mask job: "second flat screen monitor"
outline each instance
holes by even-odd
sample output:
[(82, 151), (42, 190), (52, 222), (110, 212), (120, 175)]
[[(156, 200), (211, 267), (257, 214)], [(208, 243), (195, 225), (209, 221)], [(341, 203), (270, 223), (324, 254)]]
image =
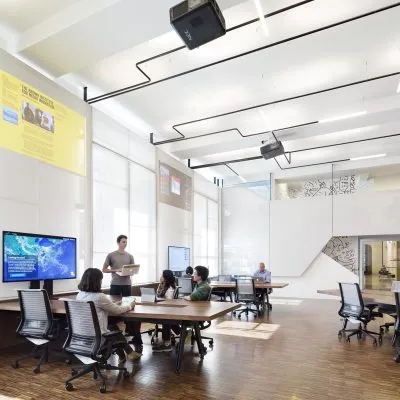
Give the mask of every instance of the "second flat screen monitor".
[(168, 246), (168, 268), (172, 271), (185, 271), (190, 264), (190, 249), (185, 247)]

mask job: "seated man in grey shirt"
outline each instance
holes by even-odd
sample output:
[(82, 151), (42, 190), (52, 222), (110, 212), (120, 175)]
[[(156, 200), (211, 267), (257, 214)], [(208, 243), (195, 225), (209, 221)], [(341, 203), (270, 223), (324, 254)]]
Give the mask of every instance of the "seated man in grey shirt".
[[(130, 276), (119, 276), (116, 272), (121, 270), (122, 266), (125, 265), (134, 264), (134, 257), (129, 253), (125, 251), (127, 244), (127, 236), (123, 235), (119, 235), (117, 239), (118, 250), (108, 254), (103, 266), (103, 273), (111, 273), (112, 277), (110, 289), (110, 295), (126, 297), (131, 296), (131, 287), (132, 285)], [(141, 353), (143, 349), (142, 338), (141, 340), (140, 329), (141, 323), (136, 321), (128, 321), (126, 324), (126, 334), (134, 336), (133, 343), (137, 352)]]

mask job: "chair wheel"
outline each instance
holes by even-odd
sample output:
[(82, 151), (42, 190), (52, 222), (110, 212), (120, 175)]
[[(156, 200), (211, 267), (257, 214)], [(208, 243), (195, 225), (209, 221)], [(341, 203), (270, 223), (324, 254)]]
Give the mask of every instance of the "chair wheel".
[(379, 345), (382, 345), (382, 336), (379, 336), (378, 342), (379, 340)]
[(72, 391), (73, 389), (73, 384), (71, 383), (66, 383), (65, 387), (67, 391)]
[(20, 366), (18, 361), (16, 361), (12, 363), (12, 368), (16, 369), (20, 368), (18, 367)]
[(213, 340), (210, 340), (209, 343), (209, 347), (213, 347)]
[(155, 341), (152, 337), (151, 341), (151, 345), (152, 345), (156, 342)]
[(71, 376), (76, 376), (78, 372), (76, 371), (78, 370), (72, 369), (71, 370)]
[(123, 373), (123, 377), (125, 378), (129, 378), (130, 376), (130, 375), (129, 371), (125, 370)]
[(384, 333), (384, 329), (382, 326), (380, 329), (380, 333), (383, 334)]
[(341, 338), (342, 338), (343, 334), (342, 331), (339, 331), (338, 333), (338, 337)]
[(38, 366), (34, 368), (33, 371), (35, 374), (40, 373), (40, 366)]
[(346, 340), (346, 341), (350, 343), (350, 338), (349, 336)]
[(100, 387), (100, 393), (106, 393), (106, 385), (105, 384), (101, 386)]
[(238, 319), (241, 319), (241, 315), (238, 315)]
[(376, 339), (373, 341), (374, 348), (375, 346), (376, 348), (378, 343)]
[(72, 362), (70, 358), (68, 358), (65, 360), (65, 364), (70, 365)]
[(148, 335), (151, 336), (152, 334), (152, 332), (148, 332)]
[(171, 339), (171, 344), (174, 345), (176, 344), (176, 340), (173, 336)]
[(236, 312), (235, 311), (232, 313), (234, 317), (235, 315), (236, 317)]

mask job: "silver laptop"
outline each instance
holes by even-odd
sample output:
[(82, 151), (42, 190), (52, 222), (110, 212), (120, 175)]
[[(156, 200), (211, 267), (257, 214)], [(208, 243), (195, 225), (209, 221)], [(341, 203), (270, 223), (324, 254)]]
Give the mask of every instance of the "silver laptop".
[(257, 283), (265, 283), (265, 281), (263, 277), (254, 277), (254, 282)]
[(156, 296), (156, 292), (155, 288), (150, 288), (142, 287), (140, 288), (141, 298), (141, 303), (145, 303), (145, 302), (149, 303), (153, 303), (163, 301), (166, 299), (158, 298)]

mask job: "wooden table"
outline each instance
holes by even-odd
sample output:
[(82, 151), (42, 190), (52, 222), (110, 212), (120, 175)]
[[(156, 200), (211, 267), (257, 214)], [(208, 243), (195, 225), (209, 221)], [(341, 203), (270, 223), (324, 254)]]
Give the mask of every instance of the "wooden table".
[[(395, 305), (395, 299), (392, 291), (377, 290), (367, 289), (363, 289), (362, 292), (362, 296), (365, 303), (371, 303), (386, 304)], [(317, 290), (317, 293), (339, 297), (341, 296), (340, 289), (329, 289), (325, 290)]]
[[(289, 285), (288, 283), (263, 283), (255, 282), (255, 286), (256, 290), (261, 290), (264, 298), (264, 302), (268, 310), (272, 310), (272, 306), (269, 300), (269, 289), (278, 288), (283, 288)], [(217, 281), (211, 281), (209, 284), (212, 290), (224, 290), (224, 300), (226, 300), (226, 294), (229, 294), (232, 303), (232, 293), (236, 287), (236, 283), (232, 281), (231, 282)]]
[[(206, 353), (206, 349), (201, 341), (201, 337), (199, 323), (205, 321), (211, 321), (228, 313), (240, 307), (240, 304), (202, 301), (196, 302), (178, 299), (174, 299), (155, 303), (140, 303), (138, 300), (135, 309), (121, 315), (124, 319), (131, 320), (137, 320), (142, 322), (178, 324), (181, 326), (181, 330), (176, 363), (176, 371), (179, 372), (183, 356), (184, 346), (187, 328), (193, 327), (200, 357), (203, 359)], [(18, 301), (9, 301), (0, 303), (0, 310), (5, 311), (16, 312), (20, 312), (20, 306)], [(60, 300), (51, 300), (51, 306), (54, 314), (65, 314), (64, 302)], [(68, 296), (67, 299), (74, 299), (76, 296)], [(126, 297), (124, 301), (130, 301)]]

